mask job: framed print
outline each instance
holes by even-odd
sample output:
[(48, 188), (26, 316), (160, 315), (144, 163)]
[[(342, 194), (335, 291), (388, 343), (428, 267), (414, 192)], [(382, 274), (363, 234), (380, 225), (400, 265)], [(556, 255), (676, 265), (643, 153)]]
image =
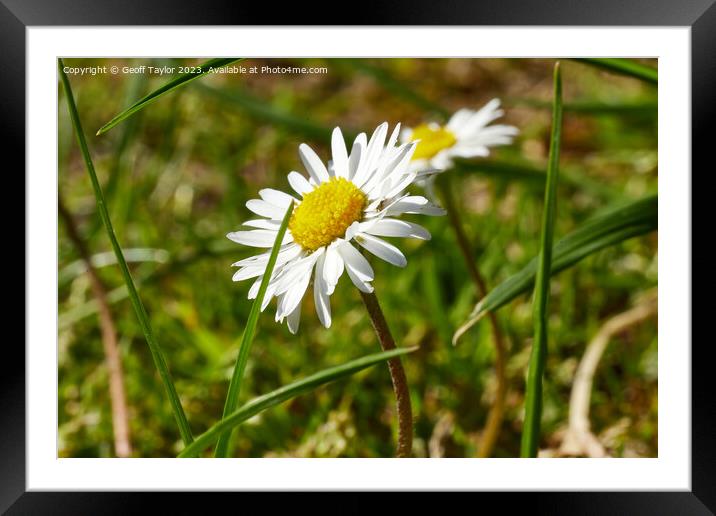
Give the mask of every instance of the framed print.
[(562, 513), (710, 514), (714, 509), (714, 424), (708, 377), (708, 347), (692, 337), (691, 208), (691, 169), (702, 168), (713, 106), (716, 8), (708, 2), (655, 6), (636, 1), (599, 7), (561, 5), (510, 12), (511, 5), (413, 12), (403, 21), (390, 9), (368, 26), (298, 26), (288, 10), (261, 27), (221, 2), (195, 7), (154, 3), (141, 15), (109, 3), (3, 4), (4, 125), (10, 155), (24, 147), (26, 198), (26, 348), (12, 358), (3, 393), (1, 508), (13, 513), (137, 510), (139, 502), (116, 491), (515, 491), (521, 497), (500, 496), (506, 507)]

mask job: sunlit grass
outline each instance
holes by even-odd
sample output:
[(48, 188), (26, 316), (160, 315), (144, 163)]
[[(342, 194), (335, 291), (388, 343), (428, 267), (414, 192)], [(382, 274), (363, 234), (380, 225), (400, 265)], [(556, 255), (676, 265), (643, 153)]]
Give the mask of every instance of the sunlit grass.
[[(213, 427), (219, 419), (251, 304), (243, 287), (231, 282), (231, 263), (249, 254), (225, 241), (224, 234), (248, 217), (243, 203), (265, 187), (285, 188), (285, 174), (301, 165), (294, 149), (302, 140), (321, 147), (334, 123), (359, 131), (383, 121), (413, 123), (441, 115), (430, 104), (451, 112), (463, 106), (476, 107), (493, 96), (504, 97), (507, 122), (520, 127), (522, 134), (515, 145), (497, 150), (491, 158), (459, 167), (455, 190), (464, 206), (465, 227), (492, 290), (480, 306), (497, 312), (511, 344), (507, 370), (511, 395), (494, 455), (519, 456), (526, 356), (533, 333), (529, 292), (534, 283), (549, 136), (550, 60), (369, 60), (361, 67), (331, 65), (331, 60), (308, 59), (291, 61), (301, 65), (330, 66), (326, 77), (205, 77), (162, 98), (89, 143), (100, 184), (107, 187), (107, 210), (125, 247), (161, 249), (168, 260), (128, 263), (167, 359), (186, 414), (197, 434)], [(656, 197), (645, 199), (657, 190), (654, 85), (572, 62), (562, 62), (566, 93), (556, 236), (552, 268), (554, 273), (549, 313), (550, 341), (541, 435), (551, 438), (565, 420), (571, 367), (603, 319), (628, 307), (633, 296), (656, 284)], [(415, 415), (415, 456), (428, 456), (440, 445), (447, 456), (471, 456), (492, 401), (494, 357), (487, 324), (473, 326), (469, 340), (450, 347), (450, 338), (468, 317), (476, 302), (453, 237), (441, 221), (429, 220), (432, 242), (405, 244), (409, 267), (399, 272), (376, 263), (376, 289), (400, 346), (421, 346), (405, 363)], [(388, 374), (383, 366), (363, 371), (359, 381), (346, 381), (272, 407), (242, 424), (232, 441), (237, 456), (391, 456), (395, 446)], [(82, 274), (63, 277), (59, 290), (60, 326), (59, 415), (61, 456), (108, 456), (111, 437), (94, 305)], [(355, 290), (341, 281), (335, 295), (334, 329), (326, 331), (308, 319), (295, 338), (268, 317), (260, 318), (242, 386), (242, 399), (253, 399), (329, 365), (340, 364), (375, 351), (375, 338)], [(627, 405), (633, 425), (615, 437), (616, 454), (656, 455), (655, 326), (648, 324), (625, 337), (631, 345), (611, 349), (595, 385), (594, 428), (609, 429)], [(166, 403), (130, 304), (120, 267), (109, 264), (100, 270), (108, 285), (127, 373), (127, 387), (137, 456), (175, 456), (181, 449), (170, 405)], [(95, 217), (93, 193), (76, 146), (71, 146), (72, 126), (62, 97), (59, 113), (60, 186), (95, 254), (112, 249), (103, 231), (91, 232)], [(157, 78), (141, 81), (119, 76), (113, 79), (72, 77), (84, 127), (99, 128), (129, 104), (168, 82)], [(78, 258), (60, 237), (58, 258), (61, 270)], [(452, 421), (452, 430), (439, 439), (436, 430), (439, 421)], [(633, 405), (626, 402), (626, 388), (641, 401)], [(413, 94), (400, 95), (400, 86), (407, 86)]]

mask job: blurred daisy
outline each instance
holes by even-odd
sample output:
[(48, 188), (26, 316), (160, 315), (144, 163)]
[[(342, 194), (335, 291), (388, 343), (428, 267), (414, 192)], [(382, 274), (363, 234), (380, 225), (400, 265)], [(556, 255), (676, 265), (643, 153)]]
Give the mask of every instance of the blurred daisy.
[[(288, 181), (296, 195), (266, 188), (258, 192), (261, 198), (248, 201), (246, 207), (262, 218), (245, 222), (252, 230), (229, 233), (227, 237), (234, 242), (260, 248), (271, 248), (287, 208), (291, 204), (295, 205), (261, 309), (265, 309), (272, 297), (277, 297), (276, 321), (281, 322), (285, 319), (292, 334), (298, 330), (302, 300), (312, 278), (315, 305), (319, 320), (326, 328), (332, 324), (329, 298), (344, 270), (358, 290), (369, 293), (373, 291), (374, 272), (368, 261), (354, 245), (357, 244), (376, 256), (398, 267), (406, 266), (406, 259), (401, 250), (379, 237), (406, 237), (427, 240), (431, 237), (426, 229), (416, 224), (394, 218), (403, 214), (443, 215), (444, 211), (423, 197), (409, 195), (404, 191), (420, 174), (410, 165), (416, 148), (415, 141), (397, 145), (400, 126), (396, 127), (386, 143), (388, 124), (384, 123), (377, 128), (369, 140), (364, 132), (357, 136), (349, 155), (340, 128), (334, 129), (332, 136), (332, 160), (327, 167), (306, 143), (299, 146), (300, 157), (309, 175), (308, 179), (294, 170), (288, 174)], [(270, 255), (270, 251), (234, 263), (239, 269), (233, 276), (234, 281), (256, 278), (248, 293), (249, 300), (256, 297)]]
[(505, 113), (500, 108), (500, 99), (493, 99), (478, 111), (462, 109), (453, 114), (445, 126), (434, 123), (422, 124), (414, 128), (405, 128), (401, 134), (401, 141), (405, 143), (413, 141), (419, 142), (412, 158), (411, 166), (413, 170), (419, 171), (433, 169), (444, 171), (452, 166), (454, 158), (488, 157), (490, 147), (511, 143), (514, 136), (518, 133), (518, 129), (512, 126), (502, 124), (488, 125)]

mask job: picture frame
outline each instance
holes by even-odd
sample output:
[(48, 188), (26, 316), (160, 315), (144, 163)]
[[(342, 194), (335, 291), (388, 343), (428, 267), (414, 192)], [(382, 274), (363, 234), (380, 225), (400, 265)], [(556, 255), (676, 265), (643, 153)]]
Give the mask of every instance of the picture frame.
[[(523, 2), (508, 0), (497, 5), (463, 2), (440, 5), (394, 4), (385, 7), (375, 19), (361, 19), (365, 24), (393, 26), (405, 23), (410, 25), (533, 26), (682, 26), (691, 28), (692, 106), (699, 106), (692, 110), (692, 167), (707, 170), (706, 154), (711, 124), (715, 114), (716, 68), (716, 6), (712, 0), (675, 3), (663, 1), (649, 2), (633, 0), (625, 2), (576, 3), (560, 0), (555, 2), (533, 1), (526, 10)], [(28, 2), (2, 0), (0, 7), (0, 38), (3, 51), (0, 58), (5, 75), (2, 99), (5, 143), (8, 148), (23, 149), (26, 132), (25, 106), (33, 100), (26, 95), (26, 29), (33, 26), (240, 25), (259, 23), (281, 24), (298, 22), (315, 23), (304, 13), (302, 17), (290, 9), (275, 13), (268, 7), (251, 6), (247, 15), (234, 4), (222, 1), (177, 6), (167, 1), (155, 1), (133, 9), (122, 3), (78, 1)], [(709, 380), (710, 347), (707, 340), (691, 345), (692, 371), (692, 423), (691, 490), (687, 492), (612, 492), (583, 492), (526, 493), (519, 496), (499, 493), (501, 506), (509, 510), (529, 505), (541, 513), (558, 514), (593, 513), (664, 514), (707, 514), (716, 512), (716, 458), (714, 408)], [(0, 510), (13, 514), (41, 513), (132, 512), (145, 506), (144, 496), (109, 493), (69, 492), (61, 493), (27, 491), (25, 482), (26, 460), (25, 355), (18, 345), (7, 349), (8, 374), (2, 379), (3, 437), (0, 442)], [(160, 502), (184, 510), (190, 506), (184, 498), (163, 495)]]

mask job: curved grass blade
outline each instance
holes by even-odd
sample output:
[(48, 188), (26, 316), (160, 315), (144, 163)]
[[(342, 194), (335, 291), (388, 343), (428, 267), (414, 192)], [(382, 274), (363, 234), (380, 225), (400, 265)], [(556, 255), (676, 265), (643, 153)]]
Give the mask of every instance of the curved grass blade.
[(98, 180), (85, 138), (69, 81), (63, 70), (64, 66), (62, 59), (58, 59), (58, 69), (64, 89), (72, 122), (83, 158), (91, 181), (99, 213), (105, 227), (122, 274), (132, 303), (149, 348), (156, 367), (159, 373), (174, 413), (183, 441), (187, 444), (192, 442), (191, 431), (162, 352), (153, 334), (147, 313), (137, 292), (121, 248), (114, 231), (106, 206), (101, 187)]
[(428, 112), (439, 115), (444, 121), (451, 115), (448, 110), (416, 93), (411, 87), (396, 79), (385, 69), (372, 65), (364, 59), (352, 58), (347, 58), (339, 61), (343, 61), (358, 71), (370, 76), (388, 91), (399, 97)]
[[(252, 305), (242, 337), (237, 360), (229, 387), (223, 413), (224, 418), (235, 410), (237, 403), (244, 372), (246, 367), (251, 346), (254, 337), (262, 303), (276, 263), (278, 254), (294, 207), (292, 202), (287, 209), (272, 247), (271, 253), (256, 297)], [(215, 449), (215, 457), (226, 457), (229, 453), (231, 431), (220, 436)]]
[[(553, 249), (551, 274), (554, 275), (574, 265), (587, 256), (605, 248), (635, 237), (649, 233), (658, 228), (658, 196), (649, 197), (610, 209), (586, 221), (582, 226), (559, 241)], [(537, 258), (534, 258), (521, 270), (504, 281), (496, 287), (476, 305), (466, 322), (458, 329), (453, 337), (453, 344), (488, 312), (499, 309), (520, 295), (526, 293), (533, 286), (537, 267)]]
[(624, 75), (636, 78), (654, 85), (658, 85), (658, 70), (652, 67), (644, 65), (629, 59), (621, 58), (576, 58), (572, 60), (587, 64), (613, 72)]
[[(500, 180), (511, 180), (520, 181), (531, 187), (544, 188), (547, 175), (544, 170), (528, 164), (501, 160), (472, 160), (459, 158), (454, 160), (454, 169), (459, 172), (480, 174)], [(560, 170), (560, 185), (565, 185), (579, 190), (588, 192), (598, 197), (610, 200), (619, 199), (622, 194), (601, 182), (591, 179), (579, 170), (573, 168)]]
[(178, 457), (194, 457), (221, 435), (231, 430), (253, 416), (269, 408), (305, 393), (309, 392), (322, 385), (349, 376), (369, 367), (407, 353), (415, 351), (417, 347), (410, 348), (399, 348), (392, 350), (373, 354), (321, 371), (303, 379), (284, 386), (267, 394), (255, 398), (220, 421), (198, 437), (192, 444), (185, 447)]
[[(283, 126), (312, 138), (321, 139), (330, 139), (332, 129), (312, 122), (308, 118), (296, 115), (276, 107), (237, 88), (230, 90), (201, 85), (200, 89), (223, 101), (236, 105), (251, 116), (278, 125)], [(350, 134), (346, 132), (346, 138), (350, 139)]]
[(521, 447), (521, 457), (536, 457), (539, 439), (542, 408), (542, 380), (547, 353), (548, 334), (548, 307), (552, 257), (554, 224), (556, 216), (557, 186), (559, 171), (559, 163), (562, 117), (562, 85), (559, 61), (554, 67), (554, 95), (549, 158), (542, 225), (542, 232), (534, 292), (533, 311), (534, 338), (532, 346), (526, 384), (525, 409)]
[[(563, 112), (599, 116), (632, 116), (656, 118), (658, 113), (658, 102), (655, 100), (643, 100), (609, 103), (611, 102), (587, 101), (575, 101), (563, 104)], [(544, 109), (551, 108), (551, 102), (536, 99), (511, 99), (511, 103), (516, 106), (521, 106), (538, 109)]]
[(165, 85), (143, 97), (126, 109), (118, 114), (114, 117), (97, 131), (96, 135), (100, 135), (106, 132), (121, 122), (167, 93), (192, 81), (210, 72), (211, 68), (220, 68), (243, 58), (215, 58), (195, 67), (196, 70), (182, 75), (170, 81)]

